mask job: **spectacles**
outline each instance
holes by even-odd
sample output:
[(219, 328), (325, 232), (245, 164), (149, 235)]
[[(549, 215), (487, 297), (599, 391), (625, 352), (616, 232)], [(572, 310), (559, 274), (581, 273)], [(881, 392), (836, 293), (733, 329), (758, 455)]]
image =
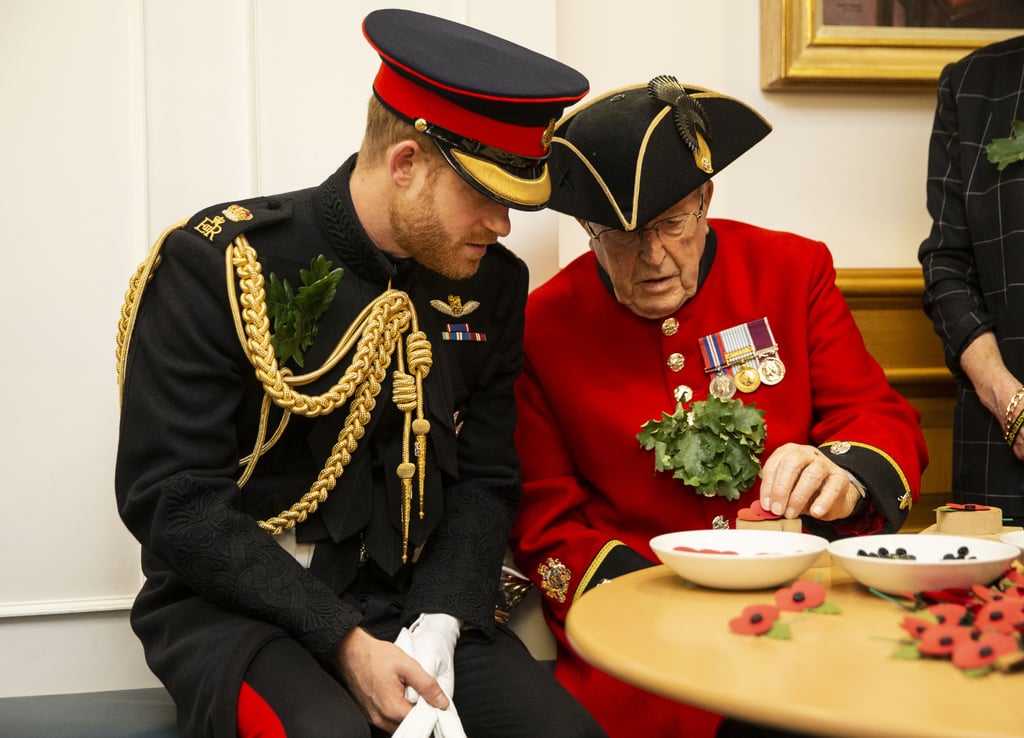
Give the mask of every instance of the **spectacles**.
[(649, 226), (630, 231), (609, 228), (596, 233), (588, 222), (587, 227), (591, 237), (597, 240), (607, 248), (620, 249), (632, 249), (641, 244), (647, 231), (653, 231), (663, 245), (669, 242), (692, 236), (696, 230), (697, 224), (704, 213), (704, 194), (702, 190), (700, 197), (700, 209), (696, 212), (682, 213), (660, 220)]

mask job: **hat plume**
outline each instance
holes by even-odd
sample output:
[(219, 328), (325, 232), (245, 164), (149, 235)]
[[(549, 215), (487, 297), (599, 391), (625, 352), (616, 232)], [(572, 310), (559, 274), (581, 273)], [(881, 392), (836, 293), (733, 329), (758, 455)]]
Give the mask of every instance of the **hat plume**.
[(682, 139), (693, 152), (698, 152), (701, 148), (697, 138), (698, 129), (706, 140), (712, 139), (707, 116), (699, 101), (689, 95), (674, 76), (660, 75), (650, 80), (647, 87), (649, 96), (672, 106), (675, 125)]

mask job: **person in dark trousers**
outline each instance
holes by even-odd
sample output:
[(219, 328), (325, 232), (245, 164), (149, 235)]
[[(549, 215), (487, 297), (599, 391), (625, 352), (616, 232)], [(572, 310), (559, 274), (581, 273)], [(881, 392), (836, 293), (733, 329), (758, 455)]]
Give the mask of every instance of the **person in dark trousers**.
[(551, 194), (546, 161), (551, 131), (563, 108), (587, 93), (588, 81), (571, 67), (476, 29), (411, 11), (382, 9), (366, 16), (363, 33), (381, 58), (361, 149), (317, 187), (266, 197), (229, 201), (205, 209), (165, 232), (133, 279), (122, 315), (118, 344), (121, 420), (115, 482), (119, 515), (141, 544), (145, 582), (130, 616), (150, 666), (177, 702), (180, 729), (186, 736), (475, 736), (603, 736), (597, 724), (494, 615), (507, 536), (522, 490), (513, 439), (516, 416), (513, 386), (522, 366), (521, 341), (528, 280), (526, 265), (496, 241), (510, 232), (509, 209), (540, 210)]

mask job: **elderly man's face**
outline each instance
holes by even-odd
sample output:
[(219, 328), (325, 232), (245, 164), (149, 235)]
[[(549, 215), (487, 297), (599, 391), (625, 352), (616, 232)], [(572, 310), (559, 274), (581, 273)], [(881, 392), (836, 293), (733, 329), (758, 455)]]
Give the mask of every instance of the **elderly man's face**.
[(662, 318), (674, 313), (696, 292), (700, 262), (704, 250), (707, 231), (706, 215), (713, 191), (713, 184), (709, 181), (645, 225), (642, 230), (630, 232), (618, 231), (599, 224), (583, 222), (590, 236), (590, 247), (611, 279), (616, 299), (639, 316), (654, 319)]

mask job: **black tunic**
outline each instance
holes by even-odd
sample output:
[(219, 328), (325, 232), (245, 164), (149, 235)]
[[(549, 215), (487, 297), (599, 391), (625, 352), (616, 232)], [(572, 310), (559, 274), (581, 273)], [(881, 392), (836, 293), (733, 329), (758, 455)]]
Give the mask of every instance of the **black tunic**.
[[(234, 735), (236, 700), (244, 671), (257, 648), (272, 639), (288, 635), (325, 660), (362, 617), (353, 600), (371, 570), (373, 580), (391, 583), (411, 620), (421, 611), (447, 612), (488, 633), (493, 632), (495, 596), (507, 535), (521, 489), (513, 438), (515, 419), (513, 384), (521, 368), (521, 335), (528, 280), (526, 265), (498, 243), (490, 246), (478, 274), (468, 280), (449, 280), (410, 261), (394, 262), (372, 244), (356, 218), (347, 187), (354, 157), (318, 188), (210, 207), (167, 236), (152, 280), (146, 287), (131, 341), (125, 375), (115, 484), (120, 515), (141, 544), (145, 583), (132, 611), (132, 625), (144, 645), (148, 664), (177, 700), (181, 729), (187, 734)], [(256, 524), (295, 503), (317, 478), (344, 423), (347, 407), (317, 418), (292, 416), (280, 441), (261, 458), (251, 479), (239, 491), (240, 459), (252, 451), (264, 392), (235, 330), (225, 272), (225, 250), (242, 231), (258, 255), (265, 279), (272, 272), (298, 286), (300, 272), (321, 254), (345, 271), (304, 363), (306, 372), (319, 366), (358, 313), (388, 286), (408, 292), (433, 350), (433, 364), (424, 382), (425, 413), (432, 427), (428, 436), (425, 515), (420, 521), (414, 500), (409, 546), (421, 549), (415, 563), (403, 564), (399, 484), (393, 471), (401, 460), (402, 416), (391, 400), (390, 371), (352, 459), (319, 509), (296, 528), (299, 541), (317, 544), (310, 570), (305, 569)], [(301, 391), (315, 395), (334, 383), (350, 364), (347, 355), (331, 373)], [(220, 215), (230, 204), (241, 204), (253, 217), (237, 223)], [(474, 340), (445, 340), (445, 334), (466, 334), (465, 322)], [(269, 424), (272, 432), (282, 412), (274, 407)]]

